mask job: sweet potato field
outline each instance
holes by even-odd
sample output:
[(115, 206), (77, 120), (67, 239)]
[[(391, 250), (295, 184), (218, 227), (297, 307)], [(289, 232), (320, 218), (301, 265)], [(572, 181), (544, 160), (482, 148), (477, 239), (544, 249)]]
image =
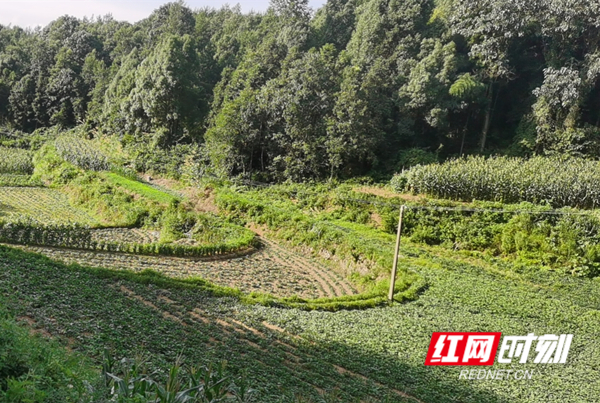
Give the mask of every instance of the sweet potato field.
[[(25, 323), (91, 357), (101, 357), (106, 347), (116, 356), (148, 355), (156, 368), (163, 367), (181, 354), (190, 366), (225, 359), (234, 378), (245, 373), (251, 385), (257, 385), (260, 402), (445, 402), (503, 403), (520, 396), (519, 402), (594, 402), (600, 392), (595, 358), (600, 353), (598, 315), (600, 290), (596, 281), (569, 277), (537, 276), (516, 273), (506, 264), (449, 254), (438, 248), (409, 248), (401, 264), (412, 266), (428, 279), (430, 286), (416, 301), (362, 311), (312, 312), (243, 304), (233, 297), (220, 297), (193, 284), (142, 273), (86, 268), (76, 264), (67, 265), (32, 254), (0, 246), (0, 293), (10, 296), (8, 308)], [(493, 369), (533, 369), (535, 374), (532, 380), (466, 382), (458, 379), (460, 367), (423, 367), (432, 331), (497, 331), (509, 334), (571, 333), (575, 335), (567, 365), (496, 365)]]

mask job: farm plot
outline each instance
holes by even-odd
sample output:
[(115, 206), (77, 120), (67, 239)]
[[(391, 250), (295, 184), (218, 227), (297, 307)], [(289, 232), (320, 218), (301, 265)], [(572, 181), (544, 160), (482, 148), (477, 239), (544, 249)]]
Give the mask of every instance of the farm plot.
[(38, 221), (49, 223), (76, 223), (84, 225), (96, 225), (97, 223), (93, 218), (83, 211), (70, 205), (67, 196), (56, 190), (47, 188), (4, 187), (0, 187), (0, 217), (7, 219), (23, 217), (23, 216), (32, 218)]
[(128, 243), (149, 244), (158, 242), (160, 235), (160, 231), (153, 231), (134, 228), (133, 229), (125, 228), (104, 228), (102, 229), (96, 229), (92, 230), (92, 240), (99, 242), (117, 242)]
[[(182, 354), (190, 365), (223, 359), (228, 361), (228, 370), (235, 376), (246, 371), (250, 385), (257, 386), (260, 392), (258, 401), (268, 403), (311, 401), (369, 402), (502, 403), (515, 401), (531, 403), (596, 402), (600, 387), (597, 358), (600, 351), (598, 317), (600, 302), (600, 284), (595, 280), (559, 277), (540, 283), (504, 267), (481, 261), (481, 267), (433, 256), (423, 249), (419, 257), (409, 259), (430, 281), (430, 286), (417, 301), (363, 311), (314, 312), (239, 304), (235, 298), (217, 298), (199, 289), (158, 285), (115, 271), (113, 276), (76, 266), (69, 266), (0, 246), (0, 294), (7, 295), (10, 310), (41, 331), (70, 342), (71, 347), (97, 358), (106, 347), (120, 356), (131, 356), (141, 351), (151, 354), (152, 364), (159, 366)], [(575, 334), (567, 365), (497, 364), (490, 369), (534, 370), (534, 378), (520, 381), (485, 380), (469, 382), (459, 379), (460, 370), (455, 367), (427, 367), (423, 365), (432, 331), (496, 331), (508, 334)]]
[(245, 372), (250, 386), (259, 390), (257, 401), (267, 403), (300, 401), (295, 396), (305, 396), (307, 402), (322, 402), (324, 393), (334, 397), (331, 401), (354, 402), (358, 398), (366, 402), (378, 402), (388, 396), (390, 402), (414, 402), (394, 386), (355, 373), (342, 362), (331, 361), (313, 352), (315, 345), (307, 339), (291, 333), (281, 324), (275, 325), (264, 320), (252, 323), (242, 317), (252, 312), (251, 307), (240, 304), (233, 298), (215, 298), (208, 293), (198, 289), (173, 289), (141, 284), (123, 277), (97, 276), (91, 271), (50, 261), (25, 253), (12, 251), (0, 246), (0, 295), (14, 287), (9, 305), (15, 315), (38, 331), (69, 343), (72, 348), (98, 359), (106, 348), (119, 357), (133, 357), (137, 353), (149, 356), (153, 369), (162, 368), (182, 354), (186, 364), (195, 366), (226, 359), (228, 374), (236, 377)]
[(78, 263), (82, 265), (120, 270), (125, 269), (137, 272), (151, 269), (174, 278), (202, 277), (219, 285), (237, 288), (245, 292), (264, 292), (280, 297), (284, 297), (296, 295), (305, 298), (329, 297), (355, 294), (356, 290), (349, 282), (341, 278), (330, 270), (314, 261), (295, 254), (270, 241), (262, 239), (264, 247), (255, 253), (226, 260), (203, 260), (169, 257), (145, 256), (61, 249), (42, 247), (23, 247), (27, 250), (43, 254), (54, 259), (69, 263)]

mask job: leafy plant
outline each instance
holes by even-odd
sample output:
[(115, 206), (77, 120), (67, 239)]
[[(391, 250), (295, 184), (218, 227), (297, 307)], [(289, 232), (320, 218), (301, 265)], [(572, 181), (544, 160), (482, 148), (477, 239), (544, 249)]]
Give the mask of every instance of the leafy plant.
[(168, 369), (166, 378), (160, 379), (159, 372), (149, 373), (147, 367), (148, 363), (143, 358), (131, 359), (124, 358), (117, 363), (106, 353), (103, 368), (104, 376), (110, 389), (111, 401), (127, 403), (133, 402), (144, 403), (212, 403), (229, 401), (242, 403), (253, 402), (256, 391), (248, 387), (244, 379), (239, 380), (239, 387), (225, 372), (226, 361), (222, 361), (199, 368), (194, 367), (184, 368), (182, 364), (182, 356), (178, 357), (176, 362)]

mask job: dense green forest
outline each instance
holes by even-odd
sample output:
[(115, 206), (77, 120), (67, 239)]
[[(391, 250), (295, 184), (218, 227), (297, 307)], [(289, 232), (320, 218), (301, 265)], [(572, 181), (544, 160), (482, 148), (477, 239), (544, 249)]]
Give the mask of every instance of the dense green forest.
[(138, 170), (152, 171), (148, 161), (169, 152), (182, 162), (193, 160), (204, 175), (240, 175), (260, 180), (327, 178), (380, 173), (388, 174), (419, 162), (429, 162), (463, 154), (498, 153), (521, 156), (559, 154), (597, 156), (600, 138), (600, 3), (574, 0), (329, 0), (320, 10), (310, 10), (306, 0), (273, 0), (267, 13), (242, 13), (239, 7), (191, 10), (182, 2), (165, 4), (139, 23), (118, 22), (110, 16), (81, 20), (65, 15), (43, 28), (29, 29), (0, 26), (0, 123), (4, 136), (22, 137), (28, 132), (50, 137), (49, 127), (67, 128), (78, 127), (90, 138), (104, 134), (118, 136), (124, 146), (139, 150)]

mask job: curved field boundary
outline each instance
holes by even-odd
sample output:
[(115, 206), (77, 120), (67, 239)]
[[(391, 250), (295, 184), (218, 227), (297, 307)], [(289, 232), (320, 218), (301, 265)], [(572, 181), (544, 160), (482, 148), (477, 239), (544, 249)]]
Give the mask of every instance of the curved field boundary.
[(318, 264), (318, 263), (289, 251), (278, 244), (263, 237), (259, 241), (272, 249), (275, 254), (287, 264), (296, 267), (307, 270), (315, 279), (321, 287), (322, 292), (320, 297), (332, 297), (357, 294), (357, 291), (352, 284), (329, 269)]
[(105, 252), (33, 246), (20, 246), (25, 250), (40, 253), (51, 258), (68, 263), (77, 263), (85, 266), (100, 267), (113, 270), (129, 270), (137, 273), (149, 269), (176, 279), (186, 279), (200, 277), (218, 285), (234, 288), (246, 293), (267, 293), (276, 297), (286, 297), (297, 296), (308, 299), (329, 296), (334, 298), (335, 294), (326, 294), (323, 287), (324, 279), (319, 281), (311, 270), (306, 267), (312, 262), (308, 261), (301, 267), (285, 260), (280, 251), (277, 255), (270, 245), (257, 249), (252, 248), (233, 254), (200, 258), (185, 258), (158, 256), (146, 256)]

